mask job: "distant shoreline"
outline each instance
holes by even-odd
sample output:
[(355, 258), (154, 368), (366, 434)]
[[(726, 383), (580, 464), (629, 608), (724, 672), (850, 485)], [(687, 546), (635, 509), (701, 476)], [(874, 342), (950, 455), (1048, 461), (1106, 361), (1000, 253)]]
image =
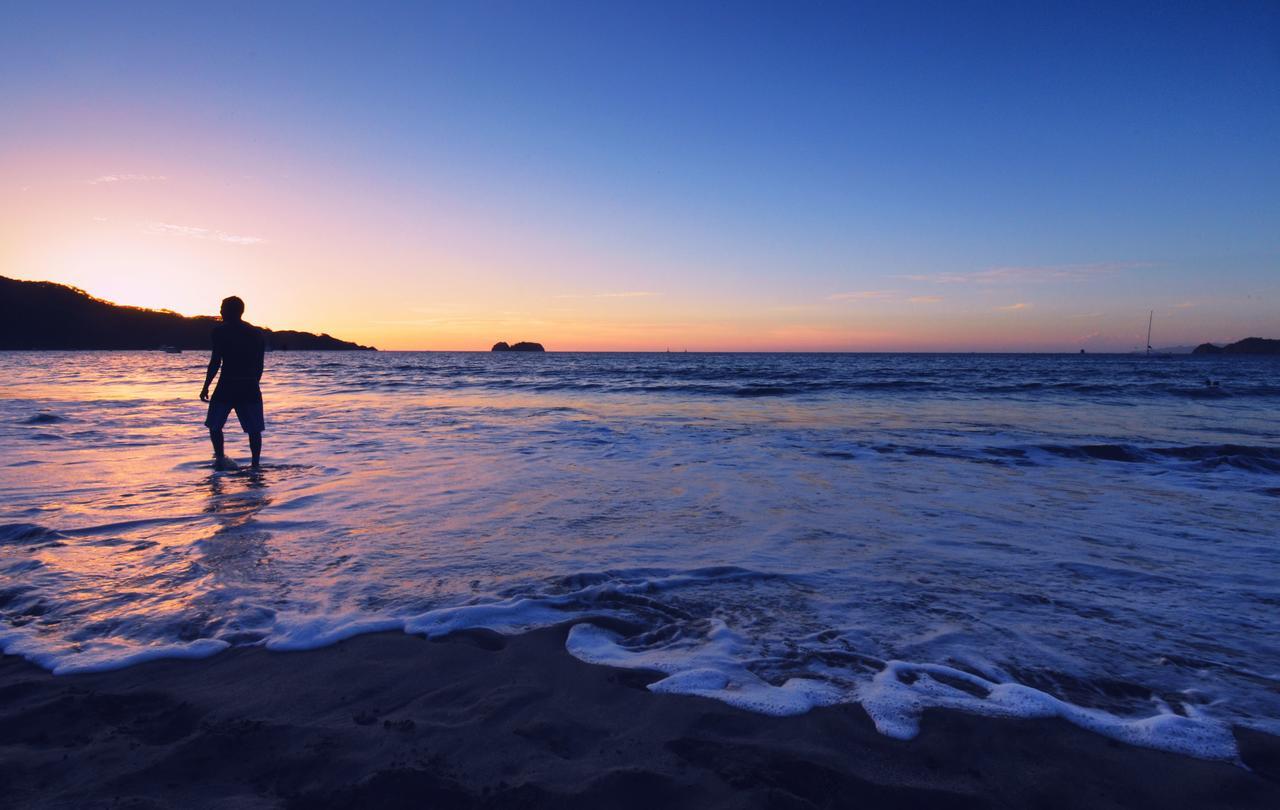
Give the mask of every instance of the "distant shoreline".
[[(787, 350), (693, 350), (678, 352), (667, 352), (663, 350), (550, 350), (534, 353), (493, 352), (487, 349), (378, 349), (370, 347), (324, 349), (315, 348), (297, 349), (272, 349), (284, 353), (322, 352), (327, 353), (430, 354), (525, 355), (673, 355), (707, 356), (712, 355), (819, 355), (842, 356), (1024, 356), (1182, 360), (1258, 358), (1273, 358), (1279, 356), (1270, 354), (1195, 354), (1187, 353), (1148, 355), (1138, 352), (1089, 352), (1085, 354), (1069, 351), (949, 351), (943, 350), (857, 351)], [(107, 347), (49, 348), (0, 347), (0, 352), (135, 352), (156, 353), (160, 348), (111, 348)], [(205, 352), (205, 348), (182, 349), (186, 352)]]
[[(220, 319), (210, 316), (190, 317), (167, 311), (124, 306), (96, 298), (77, 288), (53, 282), (18, 280), (0, 276), (0, 350), (69, 351), (206, 351), (210, 349), (211, 334)], [(374, 347), (364, 346), (327, 335), (293, 330), (274, 330), (255, 324), (263, 333), (269, 351), (377, 351)]]

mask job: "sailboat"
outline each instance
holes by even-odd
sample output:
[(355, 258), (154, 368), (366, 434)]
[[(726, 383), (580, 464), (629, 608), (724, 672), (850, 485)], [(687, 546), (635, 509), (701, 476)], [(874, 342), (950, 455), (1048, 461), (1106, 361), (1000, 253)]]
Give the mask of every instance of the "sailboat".
[(1151, 343), (1154, 309), (1149, 312), (1148, 332), (1147, 337), (1145, 355), (1149, 357), (1167, 357), (1171, 354), (1167, 352), (1159, 352), (1154, 350)]

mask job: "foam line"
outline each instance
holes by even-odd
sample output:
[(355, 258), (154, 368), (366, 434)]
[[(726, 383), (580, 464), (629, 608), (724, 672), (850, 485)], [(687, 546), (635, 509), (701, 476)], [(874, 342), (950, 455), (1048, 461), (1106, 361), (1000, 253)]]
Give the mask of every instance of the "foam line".
[(794, 677), (780, 686), (769, 684), (736, 662), (734, 653), (742, 648), (742, 639), (721, 622), (716, 622), (707, 643), (696, 647), (666, 648), (632, 651), (620, 646), (618, 634), (588, 623), (578, 624), (571, 628), (566, 641), (567, 651), (584, 662), (633, 669), (647, 669), (667, 673), (668, 677), (649, 685), (651, 692), (696, 695), (715, 699), (750, 711), (777, 716), (801, 714), (817, 706), (838, 703), (843, 695), (838, 689), (821, 681)]
[[(1100, 710), (1076, 706), (1039, 690), (1016, 683), (996, 683), (964, 671), (941, 665), (888, 661), (884, 669), (858, 691), (857, 699), (868, 713), (880, 732), (894, 738), (909, 739), (917, 735), (922, 711), (931, 708), (950, 709), (998, 717), (1033, 718), (1059, 717), (1078, 726), (1128, 744), (1159, 749), (1205, 759), (1237, 760), (1238, 752), (1230, 728), (1191, 709), (1186, 716), (1176, 714), (1166, 705), (1158, 702), (1156, 715), (1136, 718), (1123, 718)], [(939, 680), (934, 675), (967, 683), (984, 692), (986, 697), (980, 697)], [(904, 675), (914, 677), (910, 683), (902, 679)]]

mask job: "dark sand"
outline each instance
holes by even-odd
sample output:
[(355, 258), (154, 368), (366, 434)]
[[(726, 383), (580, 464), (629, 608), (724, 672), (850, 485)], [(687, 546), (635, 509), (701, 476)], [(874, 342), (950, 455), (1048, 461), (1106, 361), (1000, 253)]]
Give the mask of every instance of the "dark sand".
[(926, 715), (921, 736), (907, 743), (882, 737), (859, 706), (832, 707), (789, 718), (763, 717), (700, 698), (649, 693), (647, 675), (582, 664), (563, 651), (565, 627), (510, 638), (475, 631), (432, 642), (398, 633), (363, 636), (317, 651), (290, 653), (238, 648), (202, 661), (160, 661), (110, 673), (54, 677), (14, 657), (0, 658), (0, 804), (9, 807), (135, 807), (445, 808), (456, 807), (606, 808), (825, 807), (890, 808), (1280, 808), (1280, 739), (1240, 732), (1245, 768), (1125, 746), (1058, 721), (1009, 721), (938, 712)]

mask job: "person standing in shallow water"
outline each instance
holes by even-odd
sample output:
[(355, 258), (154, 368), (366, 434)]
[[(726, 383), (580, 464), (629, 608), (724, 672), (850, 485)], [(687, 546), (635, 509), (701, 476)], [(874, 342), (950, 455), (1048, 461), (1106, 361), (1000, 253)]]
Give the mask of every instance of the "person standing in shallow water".
[[(234, 408), (241, 427), (249, 438), (253, 467), (258, 467), (260, 463), (262, 436), (265, 426), (260, 381), (264, 366), (265, 341), (261, 331), (243, 320), (244, 304), (240, 297), (230, 296), (221, 302), (222, 323), (214, 328), (212, 334), (212, 352), (200, 398), (209, 403), (205, 425), (209, 430), (217, 467), (224, 468), (229, 465), (224, 453), (223, 428), (230, 413)], [(221, 375), (211, 397), (208, 389), (220, 367)]]

